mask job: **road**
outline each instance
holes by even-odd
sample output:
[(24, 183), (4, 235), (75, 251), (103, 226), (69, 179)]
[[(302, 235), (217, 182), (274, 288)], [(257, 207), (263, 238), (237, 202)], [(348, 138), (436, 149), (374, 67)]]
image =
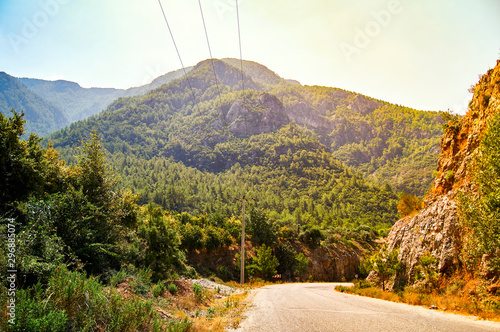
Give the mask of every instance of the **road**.
[(333, 289), (339, 283), (306, 283), (302, 284), (281, 284), (263, 287), (254, 291), (252, 301), (252, 305), (245, 313), (245, 317), (236, 331), (240, 332), (293, 331), (307, 332), (318, 331), (360, 331), (364, 332), (381, 331), (468, 331), (500, 331), (500, 323), (485, 321), (477, 321), (470, 317), (432, 310), (421, 307), (391, 302), (337, 292)]

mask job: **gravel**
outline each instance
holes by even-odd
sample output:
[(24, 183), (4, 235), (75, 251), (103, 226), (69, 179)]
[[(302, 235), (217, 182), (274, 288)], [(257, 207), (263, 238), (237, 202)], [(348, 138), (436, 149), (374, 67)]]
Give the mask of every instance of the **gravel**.
[(205, 279), (191, 279), (189, 280), (193, 283), (199, 284), (201, 287), (205, 288), (209, 288), (215, 290), (219, 289), (219, 293), (221, 293), (227, 295), (234, 293), (242, 292), (241, 291), (241, 290), (224, 285)]

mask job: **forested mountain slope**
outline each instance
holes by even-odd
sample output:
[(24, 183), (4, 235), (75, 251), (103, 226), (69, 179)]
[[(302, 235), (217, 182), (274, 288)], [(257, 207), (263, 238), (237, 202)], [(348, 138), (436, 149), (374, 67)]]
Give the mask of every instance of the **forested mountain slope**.
[[(263, 66), (255, 64), (244, 73), (225, 62), (207, 60), (197, 65), (186, 78), (177, 79), (142, 96), (118, 99), (102, 113), (58, 131), (50, 137), (57, 149), (68, 149), (96, 128), (105, 146), (112, 156), (113, 164), (122, 177), (122, 184), (140, 193), (140, 202), (153, 201), (169, 209), (194, 213), (219, 211), (225, 214), (238, 213), (240, 207), (235, 198), (245, 195), (254, 197), (256, 205), (275, 214), (277, 218), (290, 225), (303, 224), (352, 227), (364, 224), (386, 227), (397, 219), (397, 197), (394, 189), (389, 186), (381, 188), (367, 181), (363, 173), (356, 174), (356, 168), (394, 187), (421, 194), (430, 180), (441, 129), (438, 113), (421, 112), (375, 100), (340, 89), (292, 85), (280, 80), (276, 86), (268, 83), (280, 77), (271, 72), (264, 75)], [(389, 170), (394, 178), (384, 176)], [(251, 77), (260, 77), (262, 84)], [(349, 170), (342, 162), (354, 167)]]
[(13, 108), (19, 112), (23, 111), (25, 113), (26, 127), (27, 134), (34, 132), (44, 136), (68, 124), (67, 119), (62, 111), (56, 106), (30, 90), (22, 84), (14, 77), (9, 75), (4, 72), (0, 72), (0, 112), (6, 116), (10, 116), (10, 110)]

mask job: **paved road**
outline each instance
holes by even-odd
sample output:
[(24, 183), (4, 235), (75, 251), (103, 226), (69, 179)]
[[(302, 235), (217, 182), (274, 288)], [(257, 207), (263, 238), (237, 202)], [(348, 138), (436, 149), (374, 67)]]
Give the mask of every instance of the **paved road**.
[(245, 313), (245, 317), (236, 331), (245, 332), (273, 331), (271, 332), (285, 331), (289, 332), (294, 331), (306, 332), (319, 331), (361, 331), (365, 332), (378, 331), (479, 331), (500, 331), (500, 323), (485, 321), (476, 321), (470, 317), (451, 314), (419, 307), (341, 293), (334, 291), (335, 283), (283, 284), (263, 287), (254, 292), (252, 302), (253, 306)]

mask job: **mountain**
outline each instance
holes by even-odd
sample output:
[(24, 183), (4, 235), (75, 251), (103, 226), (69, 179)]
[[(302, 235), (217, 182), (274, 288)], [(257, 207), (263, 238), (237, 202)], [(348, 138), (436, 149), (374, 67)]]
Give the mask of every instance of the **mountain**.
[[(184, 75), (184, 70), (182, 69), (168, 73), (157, 78), (150, 83), (142, 86), (127, 89), (101, 88), (83, 88), (77, 83), (63, 80), (51, 81), (29, 78), (19, 78), (18, 80), (32, 91), (52, 103), (64, 112), (70, 123), (76, 121), (84, 119), (105, 109), (111, 103), (118, 98), (145, 94), (149, 91), (169, 82), (174, 79)], [(190, 71), (192, 67), (187, 67), (186, 72)], [(56, 129), (63, 128), (61, 126)]]
[[(498, 255), (498, 246), (492, 250), (497, 254), (482, 252), (480, 242), (469, 242), (481, 229), (475, 229), (480, 223), (480, 213), (475, 216), (471, 224), (465, 225), (466, 216), (475, 203), (462, 200), (469, 196), (474, 201), (479, 201), (481, 197), (478, 192), (479, 185), (475, 182), (478, 172), (476, 158), (488, 151), (480, 151), (483, 138), (491, 120), (500, 116), (500, 59), (495, 67), (482, 76), (475, 89), (473, 98), (469, 105), (469, 110), (463, 118), (453, 118), (448, 122), (446, 131), (441, 141), (441, 150), (435, 179), (425, 202), (425, 207), (417, 214), (399, 220), (393, 227), (388, 237), (389, 249), (399, 248), (399, 259), (405, 267), (399, 277), (410, 284), (421, 257), (429, 252), (436, 260), (434, 268), (443, 276), (464, 269), (471, 271), (479, 271), (481, 275), (493, 278), (488, 272), (488, 266)], [(497, 239), (498, 225), (489, 222), (486, 228), (491, 229), (483, 234), (491, 239)], [(498, 190), (498, 173), (487, 179), (486, 188)], [(498, 167), (498, 161), (494, 161), (494, 165), (480, 165), (484, 167)], [(495, 193), (489, 195), (495, 198)]]
[(35, 93), (22, 84), (14, 77), (9, 75), (4, 72), (0, 72), (0, 112), (8, 117), (12, 108), (19, 112), (24, 111), (26, 123), (25, 128), (27, 134), (33, 132), (37, 133), (42, 137), (68, 124), (68, 120), (62, 110), (39, 95)]
[[(285, 225), (322, 225), (326, 227), (355, 227), (368, 224), (378, 229), (390, 226), (397, 218), (397, 196), (393, 188), (424, 192), (430, 182), (437, 157), (439, 137), (442, 131), (440, 113), (417, 111), (335, 88), (301, 86), (281, 80), (275, 85), (264, 83), (262, 77), (278, 77), (260, 65), (251, 65), (243, 74), (240, 69), (220, 60), (207, 60), (196, 65), (186, 78), (176, 79), (142, 96), (119, 98), (100, 114), (76, 123), (53, 134), (49, 138), (63, 154), (93, 130), (97, 130), (115, 168), (122, 178), (122, 184), (138, 193), (140, 203), (154, 202), (174, 211), (186, 211), (193, 214), (219, 211), (225, 214), (237, 214), (241, 206), (233, 200), (244, 195), (255, 198), (255, 204), (274, 215)], [(392, 177), (385, 177), (385, 172), (390, 172)]]

